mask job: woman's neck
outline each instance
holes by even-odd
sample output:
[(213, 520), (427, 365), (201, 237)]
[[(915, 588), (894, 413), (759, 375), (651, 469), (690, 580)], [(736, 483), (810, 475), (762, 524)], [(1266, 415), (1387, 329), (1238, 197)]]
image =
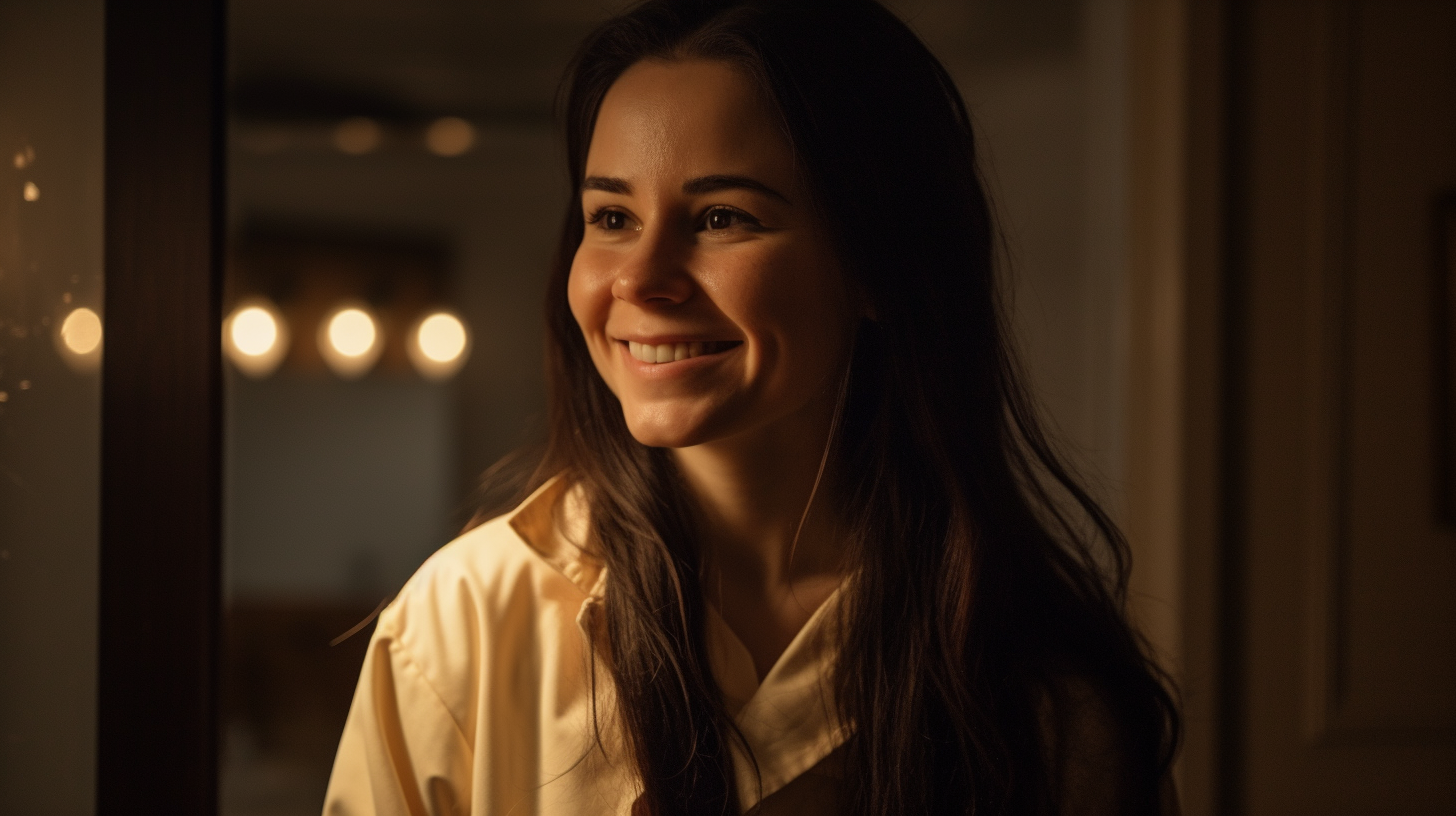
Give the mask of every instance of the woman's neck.
[(820, 475), (833, 413), (833, 404), (813, 404), (766, 427), (702, 445), (675, 450), (675, 460), (700, 511), (700, 541), (710, 571), (738, 580), (761, 582), (766, 589), (838, 571), (842, 553), (830, 497), (832, 480)]
[(833, 410), (831, 406), (815, 406), (763, 429), (708, 444), (675, 450), (676, 461), (698, 506), (700, 539), (704, 561), (703, 592), (750, 654), (760, 683), (809, 619), (841, 582), (844, 562), (843, 536), (832, 509), (833, 480), (821, 471)]

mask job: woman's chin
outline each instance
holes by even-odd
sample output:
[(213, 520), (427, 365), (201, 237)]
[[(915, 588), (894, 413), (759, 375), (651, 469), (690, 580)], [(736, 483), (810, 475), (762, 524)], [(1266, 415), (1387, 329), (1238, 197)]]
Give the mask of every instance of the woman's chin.
[(655, 412), (643, 412), (646, 416), (627, 416), (628, 431), (639, 443), (649, 447), (670, 448), (684, 448), (702, 444), (715, 438), (710, 422), (702, 421), (695, 417), (664, 416)]
[(689, 431), (659, 427), (654, 425), (642, 426), (635, 426), (629, 423), (629, 430), (634, 438), (641, 444), (649, 447), (670, 448), (677, 448), (690, 447), (701, 443), (706, 440), (699, 435)]

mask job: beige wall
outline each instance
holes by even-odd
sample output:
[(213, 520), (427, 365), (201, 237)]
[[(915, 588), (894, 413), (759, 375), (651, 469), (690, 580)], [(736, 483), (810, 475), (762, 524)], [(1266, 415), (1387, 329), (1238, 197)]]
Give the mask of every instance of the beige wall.
[(71, 309), (84, 306), (102, 314), (102, 3), (89, 0), (0, 2), (0, 812), (41, 816), (91, 813), (94, 808), (100, 397), (98, 359), (78, 368), (67, 365), (57, 342), (57, 330)]

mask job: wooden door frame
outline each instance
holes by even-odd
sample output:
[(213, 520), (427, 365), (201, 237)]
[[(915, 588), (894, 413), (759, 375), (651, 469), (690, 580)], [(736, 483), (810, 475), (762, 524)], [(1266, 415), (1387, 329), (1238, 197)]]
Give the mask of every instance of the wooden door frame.
[(217, 809), (217, 638), (220, 600), (221, 414), (220, 310), (223, 207), (224, 3), (220, 0), (112, 0), (105, 8), (105, 356), (102, 375), (102, 411), (96, 809), (98, 814), (209, 814)]
[(1131, 588), (1132, 613), (1180, 687), (1184, 723), (1183, 742), (1176, 769), (1184, 813), (1193, 816), (1227, 813), (1238, 807), (1238, 732), (1239, 595), (1238, 486), (1229, 481), (1238, 452), (1238, 246), (1227, 226), (1236, 222), (1238, 163), (1234, 98), (1239, 88), (1239, 0), (1128, 0), (1128, 295), (1127, 496), (1125, 525), (1136, 563)]

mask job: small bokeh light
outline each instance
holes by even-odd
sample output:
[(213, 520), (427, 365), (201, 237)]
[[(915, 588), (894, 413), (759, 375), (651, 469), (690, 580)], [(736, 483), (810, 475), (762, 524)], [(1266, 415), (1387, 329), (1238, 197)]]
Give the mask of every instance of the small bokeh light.
[(407, 345), (409, 356), (417, 371), (425, 378), (438, 381), (451, 377), (461, 368), (468, 356), (470, 337), (464, 323), (455, 315), (441, 310), (429, 314), (417, 323)]
[(79, 372), (93, 372), (99, 366), (103, 336), (103, 326), (100, 318), (95, 311), (86, 307), (80, 307), (71, 311), (62, 321), (57, 335), (62, 356), (70, 367)]
[(476, 139), (476, 132), (474, 126), (463, 118), (448, 116), (434, 120), (425, 131), (425, 144), (432, 153), (444, 157), (454, 157), (462, 155), (472, 148)]
[(370, 371), (380, 356), (382, 346), (378, 323), (366, 307), (356, 304), (347, 304), (336, 308), (321, 322), (318, 340), (319, 348), (325, 362), (336, 375), (346, 379), (354, 379), (362, 376)]
[(340, 151), (350, 155), (363, 155), (372, 152), (380, 146), (383, 136), (382, 128), (377, 121), (369, 117), (357, 116), (345, 119), (336, 126), (333, 133), (334, 144)]
[(286, 323), (272, 303), (262, 299), (252, 299), (239, 305), (225, 321), (223, 329), (224, 351), (231, 362), (243, 373), (254, 378), (263, 378), (272, 374), (286, 355), (288, 344)]

